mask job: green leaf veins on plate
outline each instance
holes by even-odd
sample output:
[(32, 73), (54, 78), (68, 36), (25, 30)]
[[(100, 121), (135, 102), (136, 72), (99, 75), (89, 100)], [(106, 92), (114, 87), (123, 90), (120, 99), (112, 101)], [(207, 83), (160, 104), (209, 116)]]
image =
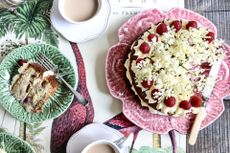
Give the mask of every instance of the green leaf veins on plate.
[(3, 147), (6, 152), (9, 153), (35, 153), (34, 149), (26, 142), (19, 138), (14, 136), (11, 134), (5, 132), (1, 132), (3, 133), (0, 133), (0, 139), (1, 147)]

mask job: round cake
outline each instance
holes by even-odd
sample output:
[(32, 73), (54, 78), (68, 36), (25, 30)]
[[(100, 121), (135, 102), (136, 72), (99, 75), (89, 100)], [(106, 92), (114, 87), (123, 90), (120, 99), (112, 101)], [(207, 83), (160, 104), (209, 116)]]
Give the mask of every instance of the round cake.
[[(196, 21), (178, 20), (173, 20), (169, 19), (153, 25), (136, 40), (131, 47), (131, 50), (125, 63), (126, 72), (126, 76), (132, 87), (132, 89), (139, 98), (142, 105), (148, 107), (151, 112), (155, 113), (159, 113), (167, 115), (182, 116), (190, 112), (196, 114), (199, 112), (199, 108), (203, 105), (203, 94), (208, 82), (214, 82), (215, 80), (210, 79), (210, 70), (214, 65), (219, 65), (224, 58), (224, 51), (222, 47), (223, 41), (215, 39), (215, 35), (212, 31), (199, 25)], [(213, 72), (218, 72), (219, 68), (220, 67), (216, 66)]]

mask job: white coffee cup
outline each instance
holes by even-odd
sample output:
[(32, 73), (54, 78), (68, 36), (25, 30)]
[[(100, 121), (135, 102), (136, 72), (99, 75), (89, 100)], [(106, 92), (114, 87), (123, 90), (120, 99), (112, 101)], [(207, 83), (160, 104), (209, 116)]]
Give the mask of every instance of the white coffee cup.
[(101, 140), (98, 140), (93, 142), (89, 144), (83, 149), (81, 153), (98, 153), (96, 152), (105, 153), (121, 153), (121, 149), (113, 142), (108, 140), (104, 140), (105, 139)]
[(64, 19), (71, 23), (78, 24), (83, 23), (87, 23), (91, 21), (96, 17), (98, 13), (101, 9), (101, 6), (102, 0), (59, 0), (58, 4), (58, 8), (61, 15)]

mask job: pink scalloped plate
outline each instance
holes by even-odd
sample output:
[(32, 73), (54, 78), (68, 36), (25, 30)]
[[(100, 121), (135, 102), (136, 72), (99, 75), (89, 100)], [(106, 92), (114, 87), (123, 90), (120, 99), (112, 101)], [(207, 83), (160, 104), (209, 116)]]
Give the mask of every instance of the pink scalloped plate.
[[(150, 113), (147, 108), (141, 106), (140, 101), (131, 89), (130, 85), (126, 77), (124, 64), (130, 50), (130, 45), (145, 31), (149, 28), (151, 24), (154, 24), (168, 18), (173, 19), (180, 19), (193, 20), (197, 21), (201, 25), (211, 30), (216, 33), (216, 28), (214, 24), (204, 17), (196, 13), (189, 10), (178, 8), (174, 8), (169, 11), (164, 13), (156, 9), (145, 11), (140, 13), (136, 15), (131, 18), (121, 26), (118, 32), (119, 40), (118, 44), (110, 48), (107, 56), (106, 63), (106, 79), (109, 90), (112, 96), (116, 98), (121, 100), (123, 104), (123, 112), (126, 117), (132, 122), (138, 126), (148, 131), (160, 134), (165, 134), (171, 130), (175, 130), (183, 134), (187, 134), (190, 129), (194, 119), (194, 115), (189, 114), (184, 117), (179, 117), (167, 116), (155, 114)], [(205, 128), (212, 123), (223, 113), (224, 109), (223, 98), (230, 94), (230, 78), (228, 74), (228, 67), (230, 67), (230, 47), (225, 44), (224, 48), (226, 51), (226, 57), (219, 71), (218, 75), (218, 79), (209, 100), (206, 105), (207, 117), (202, 121), (201, 129)]]

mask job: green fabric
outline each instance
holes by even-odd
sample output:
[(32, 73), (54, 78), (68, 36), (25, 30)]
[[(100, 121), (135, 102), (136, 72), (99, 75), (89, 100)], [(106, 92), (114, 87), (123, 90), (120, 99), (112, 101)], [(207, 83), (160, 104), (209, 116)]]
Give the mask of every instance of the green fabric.
[(27, 0), (16, 8), (15, 10), (0, 10), (0, 38), (6, 36), (7, 33), (9, 33), (13, 32), (16, 36), (17, 39), (24, 39), (26, 44), (30, 43), (31, 40), (40, 40), (48, 44), (55, 45), (53, 46), (58, 46), (58, 37), (57, 33), (53, 31), (51, 26), (50, 19), (49, 14), (50, 16), (50, 9), (52, 6), (52, 0)]

